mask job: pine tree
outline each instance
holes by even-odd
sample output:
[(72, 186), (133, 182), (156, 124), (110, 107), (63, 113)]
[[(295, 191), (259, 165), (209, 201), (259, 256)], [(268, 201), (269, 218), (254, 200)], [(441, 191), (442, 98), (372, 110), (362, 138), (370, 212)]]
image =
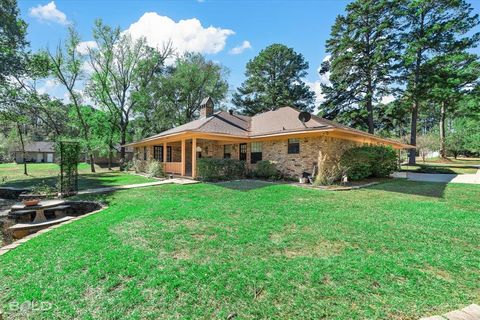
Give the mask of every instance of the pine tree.
[[(463, 0), (402, 0), (399, 12), (400, 17), (403, 23), (401, 37), (401, 41), (404, 46), (401, 62), (402, 66), (402, 76), (406, 89), (406, 94), (411, 102), (411, 112), (410, 145), (416, 145), (417, 129), (419, 110), (424, 102), (428, 99), (429, 87), (430, 64), (432, 60), (447, 53), (456, 51), (461, 52), (476, 45), (478, 41), (478, 34), (469, 35), (469, 31), (478, 24), (478, 15), (472, 15), (472, 6)], [(409, 154), (409, 164), (415, 164), (416, 151), (412, 149)]]
[(330, 38), (327, 42), (326, 48), (330, 58), (321, 65), (320, 74), (330, 73), (330, 85), (322, 84), (322, 91), (326, 99), (321, 107), (322, 116), (332, 119), (337, 118), (337, 120), (346, 124), (363, 129), (367, 128), (369, 133), (373, 133), (375, 128), (374, 107), (382, 98), (391, 93), (389, 86), (393, 80), (394, 63), (398, 49), (398, 43), (395, 35), (394, 2), (385, 0), (357, 0), (347, 6), (345, 15), (337, 18), (332, 28)]
[(286, 106), (292, 106), (298, 109), (311, 112), (313, 110), (314, 94), (303, 80), (307, 73), (306, 72), (309, 66), (302, 55), (287, 47), (281, 44), (273, 44), (263, 50), (254, 58), (247, 63), (245, 76), (248, 77), (234, 95), (232, 101), (237, 107), (241, 108), (242, 112), (248, 115), (252, 115)]

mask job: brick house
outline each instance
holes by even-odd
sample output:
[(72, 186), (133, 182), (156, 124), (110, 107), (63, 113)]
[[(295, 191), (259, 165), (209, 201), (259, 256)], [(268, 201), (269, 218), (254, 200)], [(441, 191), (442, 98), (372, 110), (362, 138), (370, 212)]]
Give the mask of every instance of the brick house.
[(317, 163), (320, 154), (326, 155), (331, 162), (339, 158), (344, 151), (354, 146), (365, 144), (373, 144), (388, 145), (396, 149), (412, 148), (411, 146), (363, 132), (313, 115), (308, 121), (301, 121), (299, 117), (300, 111), (290, 107), (285, 107), (259, 114), (251, 117), (224, 111), (214, 112), (213, 102), (209, 97), (202, 101), (200, 109), (200, 118), (177, 127), (129, 144), (126, 146), (134, 146), (136, 159), (143, 161), (154, 159), (164, 163), (164, 172), (196, 178), (196, 159), (208, 157), (213, 158), (228, 158), (244, 160), (252, 169), (259, 160), (269, 160), (275, 162), (278, 169), (286, 176), (298, 177), (305, 171), (310, 172)]

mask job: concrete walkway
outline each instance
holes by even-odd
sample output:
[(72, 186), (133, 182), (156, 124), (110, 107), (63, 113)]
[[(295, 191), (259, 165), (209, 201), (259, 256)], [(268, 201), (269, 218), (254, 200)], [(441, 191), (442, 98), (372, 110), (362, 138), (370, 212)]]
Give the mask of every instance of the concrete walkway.
[(480, 320), (480, 306), (479, 306), (475, 304), (472, 304), (460, 310), (456, 310), (440, 315), (428, 317), (421, 318), (420, 320)]
[(391, 176), (395, 178), (405, 178), (412, 181), (440, 182), (441, 183), (453, 183), (476, 184), (480, 184), (480, 169), (474, 174), (429, 174), (425, 173), (405, 172), (394, 172)]
[(78, 191), (78, 195), (92, 194), (105, 193), (121, 190), (127, 189), (140, 188), (160, 185), (167, 184), (178, 184), (182, 185), (187, 184), (193, 184), (198, 183), (198, 181), (189, 179), (179, 178), (175, 178), (173, 179), (169, 179), (147, 183), (135, 184), (116, 186), (100, 188), (87, 189)]

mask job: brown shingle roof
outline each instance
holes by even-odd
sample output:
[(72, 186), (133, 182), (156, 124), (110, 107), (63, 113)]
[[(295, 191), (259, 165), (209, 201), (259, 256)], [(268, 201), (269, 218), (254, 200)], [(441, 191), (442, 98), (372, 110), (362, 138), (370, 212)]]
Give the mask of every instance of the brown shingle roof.
[[(52, 142), (41, 141), (37, 142), (32, 142), (25, 145), (25, 151), (28, 152), (50, 152), (48, 153), (54, 152), (54, 143)], [(17, 148), (19, 149), (15, 151), (21, 151), (21, 148)]]
[(195, 132), (210, 133), (230, 135), (238, 137), (257, 137), (266, 135), (270, 135), (318, 130), (325, 130), (338, 129), (344, 131), (348, 131), (354, 134), (380, 139), (393, 143), (400, 144), (394, 141), (381, 138), (367, 133), (363, 131), (354, 129), (317, 116), (312, 115), (311, 120), (303, 124), (298, 118), (300, 111), (290, 107), (283, 107), (276, 110), (262, 113), (252, 117), (233, 114), (223, 111), (217, 112), (209, 117), (196, 120), (139, 141), (134, 144), (184, 132)]

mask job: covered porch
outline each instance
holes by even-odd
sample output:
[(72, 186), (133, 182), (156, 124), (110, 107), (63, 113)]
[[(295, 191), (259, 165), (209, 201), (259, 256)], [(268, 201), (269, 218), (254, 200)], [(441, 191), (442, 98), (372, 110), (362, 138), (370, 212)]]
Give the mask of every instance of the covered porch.
[(229, 158), (247, 161), (248, 154), (247, 150), (248, 146), (245, 138), (216, 137), (199, 135), (188, 137), (164, 139), (157, 139), (136, 147), (136, 158), (147, 162), (151, 160), (155, 160), (163, 163), (165, 173), (176, 175), (183, 177), (197, 178), (197, 160), (201, 158), (218, 158), (216, 159)]

